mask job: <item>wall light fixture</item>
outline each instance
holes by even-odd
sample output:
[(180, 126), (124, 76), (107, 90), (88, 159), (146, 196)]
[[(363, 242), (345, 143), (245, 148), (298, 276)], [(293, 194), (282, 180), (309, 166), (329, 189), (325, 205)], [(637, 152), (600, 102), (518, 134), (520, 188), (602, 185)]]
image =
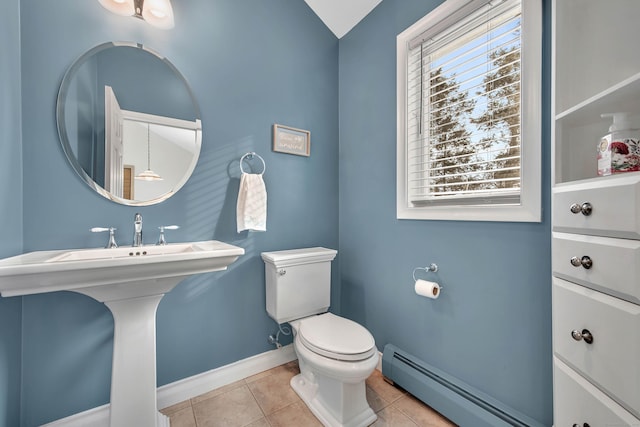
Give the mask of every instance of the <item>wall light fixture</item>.
[(170, 29), (174, 27), (174, 16), (170, 0), (98, 0), (101, 5), (108, 10), (116, 14), (124, 16), (133, 16), (144, 20), (153, 26), (162, 29)]

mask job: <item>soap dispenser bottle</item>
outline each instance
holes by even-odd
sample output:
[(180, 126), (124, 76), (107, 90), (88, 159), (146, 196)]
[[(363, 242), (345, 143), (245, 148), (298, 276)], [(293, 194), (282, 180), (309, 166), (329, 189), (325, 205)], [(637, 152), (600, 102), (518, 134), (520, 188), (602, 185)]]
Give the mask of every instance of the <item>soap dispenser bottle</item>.
[(601, 117), (612, 117), (613, 122), (609, 129), (609, 133), (601, 138), (597, 151), (598, 175), (602, 176), (619, 173), (636, 171), (640, 171), (640, 159), (639, 134), (638, 130), (632, 128), (629, 119), (629, 113), (613, 113), (609, 114), (602, 114)]

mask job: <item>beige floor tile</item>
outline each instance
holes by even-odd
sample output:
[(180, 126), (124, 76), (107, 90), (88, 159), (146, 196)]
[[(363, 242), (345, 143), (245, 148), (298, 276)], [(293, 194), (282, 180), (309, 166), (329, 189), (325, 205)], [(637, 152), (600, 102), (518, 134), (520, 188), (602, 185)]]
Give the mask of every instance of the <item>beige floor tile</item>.
[(300, 373), (300, 371), (297, 363), (290, 362), (290, 363), (285, 364), (274, 368), (269, 371), (274, 375), (279, 375), (292, 377)]
[(268, 415), (293, 403), (300, 400), (297, 395), (290, 386), (290, 381), (294, 374), (293, 370), (282, 366), (280, 369), (275, 368), (272, 374), (247, 384), (263, 412)]
[(407, 394), (392, 404), (392, 407), (396, 408), (406, 415), (420, 427), (455, 427), (455, 424), (452, 423), (440, 414), (411, 395)]
[(295, 360), (282, 365), (284, 369), (289, 371), (296, 375), (301, 372), (300, 371), (298, 361), (299, 360)]
[(159, 411), (165, 415), (169, 416), (174, 413), (191, 406), (191, 402), (188, 400), (181, 402), (171, 406), (162, 409)]
[(400, 411), (396, 409), (392, 406), (390, 406), (377, 413), (378, 418), (374, 424), (372, 424), (372, 427), (416, 427), (416, 424), (408, 417)]
[(366, 385), (366, 397), (367, 401), (374, 412), (378, 412), (389, 405), (389, 403), (381, 397), (370, 387)]
[(244, 381), (242, 380), (214, 389), (208, 392), (192, 398), (190, 403), (193, 405), (225, 393), (232, 390), (245, 385)]
[(299, 401), (290, 405), (267, 416), (267, 418), (272, 427), (322, 427), (322, 425), (302, 401)]
[(193, 411), (196, 419), (197, 427), (239, 427), (246, 426), (251, 423), (257, 421), (264, 416), (252, 394), (246, 385), (243, 385), (224, 393), (193, 405)]
[(187, 406), (189, 407), (184, 408), (169, 415), (170, 419), (170, 423), (171, 427), (197, 427), (193, 411), (191, 406)]
[(246, 426), (247, 427), (271, 427), (269, 423), (266, 418), (262, 418)]
[[(203, 394), (194, 398), (163, 409), (161, 412), (170, 417), (172, 427), (323, 427), (290, 386), (290, 379), (300, 372), (297, 361), (293, 361)], [(455, 425), (430, 408), (401, 389), (386, 382), (380, 372), (376, 370), (367, 380), (367, 401), (379, 418), (371, 427), (455, 427)]]
[(367, 386), (371, 388), (375, 393), (387, 402), (392, 403), (406, 394), (404, 391), (390, 384), (385, 381), (382, 375), (379, 370), (375, 370), (369, 377), (366, 381)]
[(254, 375), (248, 377), (243, 380), (247, 384), (266, 377), (271, 375), (273, 374), (272, 370), (267, 370)]

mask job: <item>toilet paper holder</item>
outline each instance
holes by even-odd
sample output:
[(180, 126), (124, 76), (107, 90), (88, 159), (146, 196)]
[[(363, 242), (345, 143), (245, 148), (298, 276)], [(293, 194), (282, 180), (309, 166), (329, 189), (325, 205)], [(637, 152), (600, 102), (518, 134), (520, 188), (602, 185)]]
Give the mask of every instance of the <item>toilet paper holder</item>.
[(416, 267), (413, 271), (413, 276), (414, 282), (417, 280), (416, 275), (416, 271), (422, 270), (423, 271), (428, 273), (429, 272), (437, 272), (438, 268), (437, 264), (433, 263), (432, 262), (429, 266), (425, 267)]

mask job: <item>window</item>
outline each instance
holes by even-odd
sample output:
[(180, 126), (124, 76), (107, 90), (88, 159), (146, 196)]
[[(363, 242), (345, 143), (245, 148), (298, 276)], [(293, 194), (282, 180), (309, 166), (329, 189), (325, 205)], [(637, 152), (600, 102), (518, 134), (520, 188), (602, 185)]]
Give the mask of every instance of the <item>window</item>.
[(397, 37), (398, 82), (398, 139), (397, 216), (402, 219), (432, 219), (539, 222), (541, 217), (541, 101), (541, 6), (538, 0), (448, 0)]

